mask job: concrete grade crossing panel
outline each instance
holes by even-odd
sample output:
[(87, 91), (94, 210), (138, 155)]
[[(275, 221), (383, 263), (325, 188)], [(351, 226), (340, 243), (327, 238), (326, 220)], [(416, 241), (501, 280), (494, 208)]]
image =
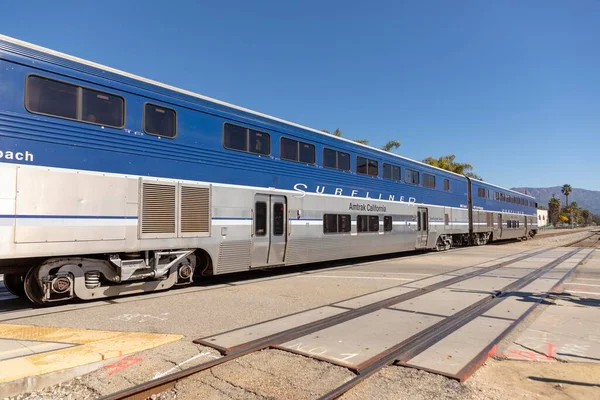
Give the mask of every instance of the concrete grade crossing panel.
[(369, 294), (337, 303), (334, 305), (336, 306), (353, 309), (357, 308), (380, 301), (385, 299), (390, 298), (416, 290), (416, 289), (405, 287), (394, 287), (392, 288)]
[(325, 306), (318, 308), (257, 324), (208, 337), (198, 340), (197, 342), (217, 349), (223, 352), (240, 345), (254, 340), (266, 337), (296, 326), (300, 326), (309, 323), (345, 312), (345, 309)]
[(402, 365), (433, 371), (447, 376), (458, 377), (462, 369), (500, 335), (504, 331), (512, 324), (512, 321), (486, 318), (479, 317), (444, 338), (417, 356)]
[(478, 293), (468, 292), (452, 289), (445, 288), (434, 291), (389, 308), (400, 310), (432, 314), (444, 316), (449, 316), (458, 312), (476, 302), (488, 296), (488, 293)]
[(304, 355), (321, 359), (353, 369), (359, 369), (361, 364), (396, 344), (416, 334), (443, 319), (439, 317), (385, 309), (346, 322), (282, 344), (276, 347), (281, 349)]

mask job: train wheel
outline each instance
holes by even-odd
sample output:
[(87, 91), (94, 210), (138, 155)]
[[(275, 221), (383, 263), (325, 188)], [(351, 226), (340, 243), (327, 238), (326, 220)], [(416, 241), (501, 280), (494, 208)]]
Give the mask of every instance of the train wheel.
[(43, 300), (43, 292), (41, 287), (38, 281), (37, 276), (40, 268), (39, 266), (33, 268), (29, 270), (24, 279), (24, 291), (27, 298), (33, 303), (37, 305), (47, 305)]
[(24, 276), (20, 274), (4, 274), (4, 284), (8, 291), (15, 296), (23, 298), (25, 297), (24, 282)]

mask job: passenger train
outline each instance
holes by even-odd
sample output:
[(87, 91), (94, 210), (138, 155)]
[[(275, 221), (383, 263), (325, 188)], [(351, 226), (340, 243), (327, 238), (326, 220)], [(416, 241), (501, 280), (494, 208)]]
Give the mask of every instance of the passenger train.
[(42, 305), (164, 290), (210, 275), (420, 249), (443, 250), (462, 245), (482, 245), (492, 241), (533, 236), (537, 231), (536, 202), (532, 197), (283, 120), (0, 35), (0, 272), (9, 291)]

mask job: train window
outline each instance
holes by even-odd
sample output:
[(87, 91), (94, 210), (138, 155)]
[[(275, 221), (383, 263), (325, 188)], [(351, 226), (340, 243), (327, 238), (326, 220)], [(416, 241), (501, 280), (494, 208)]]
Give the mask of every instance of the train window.
[(350, 155), (347, 153), (341, 152), (337, 152), (338, 162), (338, 169), (346, 171), (350, 171)]
[(304, 163), (313, 164), (315, 163), (315, 146), (307, 143), (301, 142), (283, 137), (281, 140), (280, 157), (283, 159), (295, 161), (299, 161)]
[(280, 157), (287, 160), (298, 161), (298, 141), (297, 141), (283, 137), (281, 140)]
[(414, 170), (409, 169), (405, 169), (405, 182), (410, 184), (419, 185), (420, 182), (419, 177), (419, 172)]
[(378, 161), (368, 159), (363, 157), (357, 156), (357, 162), (356, 173), (363, 174), (377, 177), (379, 173), (378, 170)]
[(435, 188), (436, 184), (435, 183), (435, 176), (430, 174), (424, 173), (423, 174), (423, 186), (429, 188)]
[(367, 159), (363, 157), (357, 156), (357, 159), (356, 172), (360, 174), (364, 174), (366, 175), (368, 171), (367, 164), (368, 160)]
[(281, 236), (284, 232), (285, 220), (285, 207), (283, 203), (274, 203), (273, 208), (273, 235), (277, 236)]
[(323, 154), (323, 164), (325, 167), (338, 169), (337, 168), (337, 151), (331, 149), (325, 148), (324, 147)]
[(377, 176), (379, 175), (378, 168), (378, 161), (368, 159), (368, 174), (372, 176)]
[[(114, 127), (122, 127), (124, 124), (124, 102), (123, 98), (102, 92), (84, 88), (82, 88), (82, 112), (81, 116), (83, 121)], [(174, 137), (174, 128), (172, 132), (173, 136), (167, 137)], [(174, 114), (174, 111), (170, 111)]]
[(384, 231), (388, 232), (393, 230), (393, 220), (391, 216), (384, 216)]
[(323, 155), (323, 164), (325, 167), (332, 168), (349, 171), (350, 169), (350, 155), (347, 153), (336, 151), (328, 148), (324, 148)]
[(449, 214), (445, 214), (444, 217), (444, 223), (446, 226), (449, 225)]
[(253, 130), (249, 128), (249, 152), (262, 155), (270, 155), (270, 135), (266, 133)]
[(378, 232), (379, 230), (379, 217), (377, 216), (369, 216), (368, 219), (368, 224), (369, 232)]
[(171, 109), (147, 103), (144, 108), (144, 131), (147, 133), (163, 137), (174, 138), (176, 135), (176, 112)]
[(124, 105), (125, 101), (122, 97), (57, 81), (50, 79), (31, 75), (27, 79), (25, 98), (25, 106), (31, 112), (103, 125), (113, 127), (124, 127)]
[(314, 145), (301, 142), (299, 142), (299, 161), (305, 163), (310, 164), (314, 164), (315, 162), (315, 147)]
[(235, 150), (247, 151), (247, 129), (242, 127), (237, 126), (226, 123), (224, 126), (224, 147)]
[(338, 219), (338, 215), (334, 214), (325, 214), (323, 217), (323, 232), (326, 233), (337, 233), (338, 231), (338, 224), (337, 226)]
[(485, 189), (481, 188), (478, 188), (478, 197), (485, 197)]
[(255, 202), (255, 232), (256, 236), (265, 236), (267, 232), (267, 206), (265, 202)]
[(383, 166), (383, 179), (390, 180), (392, 179), (392, 167), (390, 164), (384, 163)]
[(77, 119), (78, 99), (78, 87), (73, 85), (68, 84), (36, 76), (29, 76), (27, 80), (25, 98), (25, 107), (31, 112), (72, 119)]
[(357, 218), (357, 232), (367, 232), (369, 231), (368, 222), (368, 216), (362, 215), (358, 215)]
[(444, 179), (444, 191), (450, 191), (450, 184), (449, 179)]
[(351, 216), (349, 215), (338, 215), (338, 232), (342, 233), (346, 233), (351, 232)]
[(383, 178), (386, 179), (390, 180), (399, 181), (401, 180), (400, 175), (400, 167), (385, 163), (383, 165)]

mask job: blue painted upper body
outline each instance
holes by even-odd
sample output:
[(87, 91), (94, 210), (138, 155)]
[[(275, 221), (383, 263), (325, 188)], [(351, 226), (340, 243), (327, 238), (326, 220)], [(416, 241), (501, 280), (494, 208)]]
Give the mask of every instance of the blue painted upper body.
[[(287, 189), (398, 201), (404, 201), (463, 208), (467, 207), (467, 181), (465, 177), (411, 160), (260, 114), (113, 72), (94, 66), (27, 47), (0, 39), (0, 153), (0, 162), (31, 163), (36, 165), (94, 171)], [(123, 128), (114, 128), (78, 121), (31, 113), (25, 108), (24, 95), (27, 78), (33, 74), (120, 96), (125, 100), (125, 122)], [(532, 215), (536, 213), (535, 198), (486, 183), (473, 180), (473, 208), (502, 212), (512, 212)], [(223, 129), (225, 122), (270, 134), (270, 155), (262, 155), (226, 149), (223, 144)], [(144, 105), (149, 102), (176, 110), (177, 134), (175, 138), (157, 137), (143, 131)], [(280, 156), (281, 138), (289, 138), (314, 145), (316, 158), (314, 164), (283, 160)], [(324, 147), (350, 154), (350, 171), (331, 169), (323, 166)], [(378, 176), (370, 176), (356, 173), (357, 156), (378, 161)], [(383, 179), (383, 163), (401, 167), (400, 181)], [(404, 182), (407, 168), (420, 173), (419, 185)], [(423, 173), (435, 176), (435, 187), (423, 187)], [(19, 160), (7, 154), (29, 152), (31, 159)], [(486, 190), (485, 196), (479, 196), (479, 189)]]

